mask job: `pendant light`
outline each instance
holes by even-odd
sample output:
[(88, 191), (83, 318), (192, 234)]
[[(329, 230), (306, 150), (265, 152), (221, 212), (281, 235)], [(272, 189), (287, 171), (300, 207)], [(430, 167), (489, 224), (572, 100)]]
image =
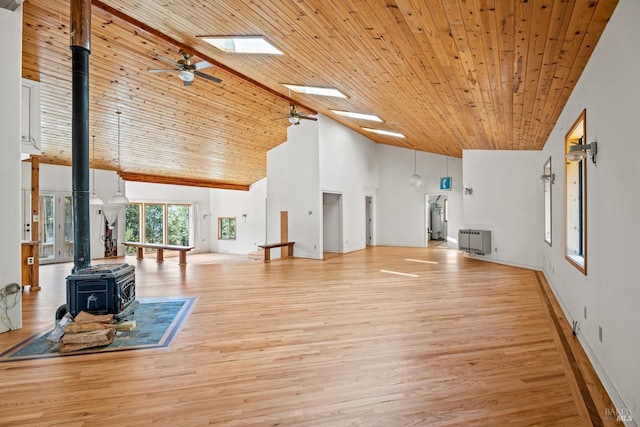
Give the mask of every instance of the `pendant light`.
[(129, 199), (123, 194), (120, 188), (120, 182), (121, 180), (119, 175), (120, 169), (120, 119), (121, 111), (116, 111), (117, 117), (117, 165), (118, 177), (117, 175), (118, 183), (118, 187), (117, 191), (109, 200), (109, 204), (121, 205), (125, 205), (129, 203)]
[(421, 186), (422, 182), (422, 178), (421, 177), (416, 171), (416, 162), (417, 162), (416, 158), (417, 154), (416, 155), (416, 151), (414, 148), (414, 174), (409, 178), (409, 182), (410, 186), (417, 188)]
[[(90, 206), (103, 206), (104, 203), (102, 199), (97, 196), (95, 192), (95, 166), (92, 170), (92, 190), (89, 202)], [(92, 137), (92, 164), (95, 160), (95, 134)]]

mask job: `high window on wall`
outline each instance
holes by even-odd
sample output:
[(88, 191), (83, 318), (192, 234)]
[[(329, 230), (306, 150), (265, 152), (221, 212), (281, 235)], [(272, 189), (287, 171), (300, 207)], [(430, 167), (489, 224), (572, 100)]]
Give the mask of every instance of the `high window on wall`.
[[(129, 203), (126, 208), (125, 241), (174, 245), (190, 246), (193, 239), (192, 214), (192, 204), (146, 203)], [(135, 248), (126, 247), (128, 252), (135, 252)]]
[[(585, 275), (587, 275), (587, 158), (579, 161), (565, 161), (565, 181), (566, 185), (565, 194), (565, 234), (565, 258)], [(584, 110), (575, 122), (570, 131), (565, 136), (565, 153), (568, 153), (571, 146), (577, 144), (582, 145), (586, 143), (586, 110)]]
[(554, 182), (554, 176), (552, 172), (551, 161), (551, 156), (545, 163), (543, 169), (544, 199), (544, 240), (550, 247), (552, 244), (552, 185)]

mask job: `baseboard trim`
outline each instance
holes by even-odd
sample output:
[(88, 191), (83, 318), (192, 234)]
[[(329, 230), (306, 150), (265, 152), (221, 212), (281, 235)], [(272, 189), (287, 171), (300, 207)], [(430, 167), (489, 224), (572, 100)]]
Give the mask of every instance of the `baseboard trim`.
[[(578, 329), (576, 336), (580, 345), (587, 357), (597, 376), (612, 402), (614, 408), (630, 408), (625, 403), (623, 399), (618, 392), (614, 384), (606, 372), (595, 353), (591, 347), (585, 335)], [(570, 328), (575, 318), (562, 298), (552, 280), (551, 281), (546, 271), (542, 270), (542, 273), (554, 297), (567, 320), (567, 324)], [(628, 421), (622, 421), (626, 427), (639, 427), (635, 419)], [(604, 420), (610, 422), (610, 418)]]

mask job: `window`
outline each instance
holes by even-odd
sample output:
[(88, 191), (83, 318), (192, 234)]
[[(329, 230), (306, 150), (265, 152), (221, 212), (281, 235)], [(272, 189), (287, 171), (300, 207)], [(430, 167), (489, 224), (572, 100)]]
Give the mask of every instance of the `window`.
[[(146, 203), (129, 203), (126, 208), (126, 218), (125, 241), (187, 246), (191, 245), (192, 237), (192, 205), (188, 204)], [(135, 253), (136, 249), (131, 247), (127, 247), (127, 253)]]
[(545, 163), (543, 168), (544, 184), (544, 241), (550, 246), (552, 246), (552, 191), (553, 177), (551, 163), (551, 156)]
[[(566, 206), (565, 213), (565, 258), (585, 275), (587, 274), (587, 201), (587, 159), (578, 161), (565, 161), (565, 202)], [(586, 110), (584, 110), (565, 137), (565, 153), (568, 153), (571, 146), (577, 144), (583, 145), (586, 140)]]
[(236, 240), (236, 218), (226, 217), (218, 217), (218, 240)]
[(448, 199), (444, 199), (444, 209), (443, 207), (444, 222), (448, 222), (449, 220), (449, 214), (448, 203)]
[(167, 240), (168, 244), (172, 245), (189, 246), (190, 237), (190, 231), (189, 227), (190, 209), (190, 205), (167, 205)]
[[(140, 220), (141, 218), (140, 213), (142, 204), (136, 203), (131, 203), (126, 206), (125, 237), (125, 241), (136, 242), (141, 242), (140, 225)], [(126, 253), (136, 253), (136, 248), (126, 246)]]
[(159, 244), (165, 244), (164, 237), (165, 222), (164, 219), (164, 205), (160, 204), (144, 204), (144, 234), (143, 241), (144, 243)]

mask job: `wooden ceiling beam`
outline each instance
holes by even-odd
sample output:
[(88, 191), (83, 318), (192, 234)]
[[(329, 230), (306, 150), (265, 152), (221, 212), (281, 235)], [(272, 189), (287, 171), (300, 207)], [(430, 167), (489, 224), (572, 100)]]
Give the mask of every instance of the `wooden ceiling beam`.
[(120, 171), (119, 175), (123, 180), (127, 181), (151, 183), (162, 184), (188, 186), (210, 188), (226, 189), (233, 190), (248, 191), (250, 187), (249, 185), (237, 184), (223, 182), (203, 180), (175, 177), (176, 176), (171, 177), (155, 175), (150, 175)]
[(240, 78), (257, 87), (271, 94), (284, 100), (290, 104), (295, 104), (299, 109), (303, 109), (310, 114), (318, 114), (317, 110), (301, 103), (239, 72), (194, 49), (194, 48), (173, 38), (166, 34), (108, 5), (99, 0), (92, 0), (92, 5), (102, 10), (112, 16), (129, 24), (159, 39), (171, 44), (179, 49), (204, 60), (228, 73)]

